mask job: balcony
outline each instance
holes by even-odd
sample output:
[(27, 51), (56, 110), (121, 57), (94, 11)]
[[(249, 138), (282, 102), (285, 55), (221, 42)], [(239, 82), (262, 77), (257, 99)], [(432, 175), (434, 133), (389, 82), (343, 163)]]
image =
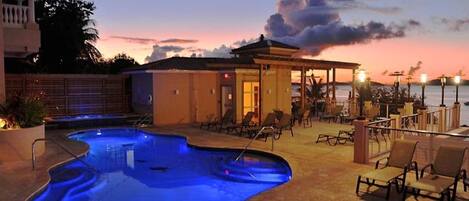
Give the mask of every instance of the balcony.
[(4, 46), (5, 57), (14, 57), (18, 58), (26, 56), (39, 51), (40, 43), (40, 32), (38, 24), (35, 22), (34, 5), (34, 0), (28, 0), (27, 5), (24, 5), (22, 0), (18, 0), (18, 5), (4, 3), (2, 4), (3, 24)]

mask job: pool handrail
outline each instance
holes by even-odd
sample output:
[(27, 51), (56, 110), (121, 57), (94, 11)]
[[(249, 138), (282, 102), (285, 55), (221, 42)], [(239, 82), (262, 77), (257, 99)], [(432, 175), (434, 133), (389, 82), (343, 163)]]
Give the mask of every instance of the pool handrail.
[(32, 169), (35, 170), (36, 157), (35, 152), (35, 144), (40, 141), (48, 141), (53, 143), (59, 147), (64, 151), (86, 166), (90, 169), (94, 171), (92, 172), (98, 173), (98, 170), (94, 167), (81, 159), (80, 157), (73, 153), (61, 144), (54, 140), (55, 139), (47, 138), (38, 138), (40, 139), (35, 139), (32, 144)]
[[(259, 130), (259, 131), (245, 146), (241, 153), (236, 157), (235, 162), (238, 161), (247, 150), (248, 148), (251, 144), (259, 135), (263, 133), (265, 129), (270, 129), (274, 132), (275, 132), (275, 128), (272, 126), (265, 126), (263, 127)], [(272, 135), (272, 150), (273, 152), (274, 140), (274, 135)]]
[(151, 113), (145, 113), (145, 114), (136, 120), (133, 125), (133, 128), (137, 128), (144, 124), (146, 121), (151, 120), (149, 119), (153, 116), (152, 115)]

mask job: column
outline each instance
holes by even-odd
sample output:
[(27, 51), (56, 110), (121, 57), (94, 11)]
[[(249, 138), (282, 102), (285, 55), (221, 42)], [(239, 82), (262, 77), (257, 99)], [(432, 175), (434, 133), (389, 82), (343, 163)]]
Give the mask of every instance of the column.
[(259, 97), (259, 117), (258, 115), (259, 121), (259, 125), (261, 125), (262, 121), (262, 111), (263, 113), (262, 106), (262, 101), (263, 89), (262, 85), (263, 77), (263, 71), (264, 65), (262, 64), (260, 65), (259, 66)]
[(305, 67), (302, 67), (301, 70), (301, 84), (300, 88), (301, 98), (301, 109), (304, 109), (305, 107), (306, 98), (305, 96), (306, 80), (306, 74)]
[(369, 162), (369, 139), (368, 130), (365, 126), (369, 125), (368, 124), (368, 120), (355, 120), (353, 123), (355, 127), (354, 144), (354, 162), (357, 163), (364, 164), (368, 164)]
[(334, 103), (336, 100), (336, 68), (332, 68), (332, 80), (333, 78), (332, 87), (332, 99)]
[(29, 24), (34, 23), (35, 23), (35, 9), (34, 0), (28, 0), (28, 22)]

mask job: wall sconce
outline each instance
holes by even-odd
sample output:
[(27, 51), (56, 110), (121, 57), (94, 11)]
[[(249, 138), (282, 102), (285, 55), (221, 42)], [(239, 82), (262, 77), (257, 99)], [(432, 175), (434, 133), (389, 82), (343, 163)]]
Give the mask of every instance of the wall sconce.
[(285, 91), (287, 93), (291, 90), (288, 88), (286, 88)]
[(179, 95), (179, 90), (177, 88), (175, 91), (174, 89), (174, 94), (177, 95)]
[(228, 94), (228, 100), (232, 100), (232, 94), (230, 94), (232, 93)]
[(216, 90), (215, 92), (215, 89), (211, 89), (210, 92), (212, 95), (215, 94)]
[(271, 94), (272, 92), (271, 88), (270, 90), (269, 88), (267, 91), (267, 94)]

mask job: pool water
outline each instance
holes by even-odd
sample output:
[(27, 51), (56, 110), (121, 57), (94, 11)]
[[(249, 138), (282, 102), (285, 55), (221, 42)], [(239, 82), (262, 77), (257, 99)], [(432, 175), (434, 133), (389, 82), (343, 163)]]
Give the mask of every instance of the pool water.
[(81, 132), (71, 135), (70, 138), (88, 143), (90, 147), (89, 153), (82, 159), (97, 169), (97, 172), (78, 161), (74, 161), (51, 171), (51, 181), (44, 191), (33, 200), (39, 201), (68, 200), (91, 200), (108, 201), (130, 200), (134, 201), (155, 200), (221, 200), (226, 201), (245, 200), (252, 196), (286, 182), (291, 178), (291, 172), (287, 163), (279, 158), (274, 156), (257, 153), (247, 153), (238, 161), (234, 160), (240, 151), (204, 149), (196, 148), (187, 145), (185, 138), (172, 136), (156, 135), (132, 129), (100, 129)]

